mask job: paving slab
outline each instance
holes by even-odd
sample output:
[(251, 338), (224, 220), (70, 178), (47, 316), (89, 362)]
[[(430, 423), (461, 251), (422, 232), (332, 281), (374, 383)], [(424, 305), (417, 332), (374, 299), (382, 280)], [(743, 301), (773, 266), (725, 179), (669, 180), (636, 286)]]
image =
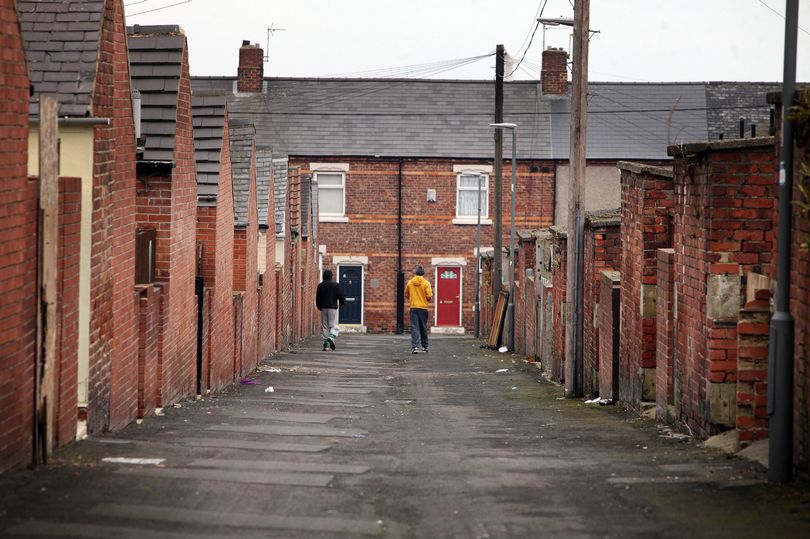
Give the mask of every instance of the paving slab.
[(228, 470), (202, 469), (154, 468), (121, 468), (115, 473), (149, 478), (224, 482), (257, 484), (264, 485), (285, 485), (294, 486), (327, 487), (334, 477), (329, 474), (307, 473), (285, 473), (279, 472), (267, 473), (260, 471), (244, 471), (240, 469)]
[(214, 468), (234, 470), (284, 471), (305, 472), (318, 472), (334, 474), (362, 474), (367, 472), (371, 469), (369, 466), (323, 462), (274, 460), (202, 459), (197, 459), (188, 464), (192, 467)]
[(223, 431), (239, 433), (265, 434), (269, 435), (290, 436), (333, 437), (347, 437), (364, 436), (368, 434), (367, 431), (352, 429), (344, 429), (323, 427), (295, 426), (255, 425), (215, 425), (207, 428), (210, 431)]

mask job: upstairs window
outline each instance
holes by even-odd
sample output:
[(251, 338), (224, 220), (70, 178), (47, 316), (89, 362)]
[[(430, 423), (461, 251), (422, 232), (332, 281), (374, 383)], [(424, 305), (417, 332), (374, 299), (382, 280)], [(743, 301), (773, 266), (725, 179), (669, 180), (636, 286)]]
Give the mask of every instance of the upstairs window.
[(341, 218), (345, 216), (345, 173), (341, 172), (316, 172), (315, 177), (318, 184), (319, 218)]
[(480, 204), (481, 218), (482, 222), (488, 219), (488, 175), (477, 173), (461, 173), (457, 175), (457, 220), (469, 221), (475, 223), (478, 217), (479, 185), (480, 183)]

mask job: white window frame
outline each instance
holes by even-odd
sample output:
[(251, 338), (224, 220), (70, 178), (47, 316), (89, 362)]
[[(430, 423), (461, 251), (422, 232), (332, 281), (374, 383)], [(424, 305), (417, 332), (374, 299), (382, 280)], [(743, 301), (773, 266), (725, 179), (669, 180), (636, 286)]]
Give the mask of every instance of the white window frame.
[(488, 225), (492, 222), (488, 215), (489, 201), (489, 174), (476, 170), (463, 170), (457, 171), (456, 180), (456, 216), (453, 220), (453, 224), (477, 224), (478, 220), (477, 215), (459, 215), (461, 191), (468, 191), (477, 192), (479, 188), (461, 187), (461, 180), (462, 176), (476, 176), (483, 177), (481, 188), (481, 201), (482, 205), (481, 212), (481, 225)]
[[(319, 193), (325, 190), (335, 190), (340, 189), (342, 193), (342, 205), (343, 211), (340, 213), (325, 213), (320, 210), (322, 206), (319, 199), (319, 222), (348, 222), (346, 215), (346, 172), (342, 170), (323, 170), (314, 172), (314, 177), (315, 181), (318, 185), (318, 189)], [(341, 179), (341, 187), (329, 185), (325, 186), (320, 183), (318, 176), (323, 174), (336, 175), (340, 175)]]

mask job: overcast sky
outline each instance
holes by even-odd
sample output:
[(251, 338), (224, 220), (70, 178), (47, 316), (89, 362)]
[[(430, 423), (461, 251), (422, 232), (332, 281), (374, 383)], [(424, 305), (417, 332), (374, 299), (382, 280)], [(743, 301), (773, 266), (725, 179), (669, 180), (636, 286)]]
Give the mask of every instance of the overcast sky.
[[(490, 56), (456, 67), (464, 60), (493, 53), (497, 43), (504, 44), (508, 53), (518, 57), (524, 52), (539, 8), (545, 3), (543, 18), (573, 17), (572, 2), (565, 0), (194, 0), (125, 0), (128, 24), (180, 24), (188, 35), (192, 75), (236, 75), (239, 46), (244, 38), (267, 48), (267, 26), (286, 29), (272, 34), (264, 75), (306, 77), (344, 76), (348, 74), (473, 79), (493, 79), (495, 59)], [(782, 81), (782, 70), (785, 0), (591, 0), (591, 29), (600, 31), (590, 41), (589, 79), (596, 81)], [(800, 5), (797, 79), (810, 82), (810, 1)], [(541, 25), (515, 78), (538, 79), (544, 35)], [(570, 30), (558, 28), (545, 31), (545, 44), (570, 49)]]

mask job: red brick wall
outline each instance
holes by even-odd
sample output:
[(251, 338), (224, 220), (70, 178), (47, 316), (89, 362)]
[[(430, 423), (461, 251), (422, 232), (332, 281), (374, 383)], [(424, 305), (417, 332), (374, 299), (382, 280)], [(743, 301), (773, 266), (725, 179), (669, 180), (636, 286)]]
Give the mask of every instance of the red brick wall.
[[(27, 178), (28, 114), (28, 76), (15, 6), (11, 0), (1, 0), (0, 5), (0, 50), (4, 51), (0, 59), (0, 141), (0, 175), (3, 179), (0, 189), (3, 217), (0, 221), (0, 355), (3, 359), (3, 366), (0, 370), (0, 407), (4, 412), (0, 417), (0, 472), (30, 461), (32, 437), (35, 325), (36, 248), (35, 238), (36, 222), (35, 190), (30, 190)], [(37, 188), (35, 182), (31, 182), (31, 189)]]
[(275, 232), (274, 191), (274, 183), (272, 173), (272, 167), (269, 168), (271, 172), (267, 207), (265, 252), (258, 254), (264, 257), (265, 263), (265, 268), (262, 287), (259, 291), (259, 360), (265, 359), (277, 350), (276, 331), (277, 289), (275, 249), (276, 237)]
[(263, 84), (263, 65), (264, 61), (262, 49), (249, 43), (241, 47), (239, 51), (239, 61), (237, 82), (238, 92), (261, 92)]
[(233, 311), (233, 290), (234, 270), (232, 261), (234, 256), (234, 215), (229, 134), (228, 129), (224, 129), (220, 161), (219, 183), (216, 206), (212, 207), (198, 206), (197, 211), (197, 241), (204, 244), (203, 272), (209, 300), (206, 319), (207, 330), (205, 340), (203, 385), (208, 388), (220, 389), (232, 381), (232, 360), (234, 352)]
[(113, 328), (110, 364), (110, 428), (121, 428), (134, 419), (137, 412), (137, 375), (136, 362), (138, 341), (137, 298), (133, 288), (135, 284), (135, 128), (132, 118), (132, 89), (130, 85), (129, 64), (123, 2), (119, 0), (107, 0), (104, 5), (99, 66), (100, 73), (96, 80), (93, 109), (95, 115), (112, 119), (109, 127), (97, 129), (97, 136), (113, 143), (112, 149), (103, 144), (111, 153), (113, 162), (109, 164), (112, 174), (103, 196), (112, 202), (112, 208), (107, 209), (112, 219), (110, 274), (112, 281), (112, 307)]
[(677, 391), (678, 415), (696, 432), (704, 437), (716, 433), (720, 424), (734, 423), (724, 416), (722, 407), (728, 406), (732, 412), (736, 410), (735, 402), (713, 400), (718, 392), (731, 385), (736, 394), (738, 353), (737, 328), (740, 301), (728, 316), (718, 316), (709, 311), (720, 296), (713, 289), (718, 282), (727, 282), (731, 288), (740, 288), (740, 274), (767, 272), (772, 259), (771, 247), (776, 180), (772, 139), (764, 138), (743, 143), (736, 141), (671, 148), (675, 154), (675, 186), (676, 200), (674, 241), (679, 247), (675, 253), (677, 298), (674, 385)]
[[(810, 216), (795, 206), (792, 212), (791, 235), (791, 269), (790, 310), (795, 322), (794, 363), (794, 461), (800, 477), (807, 478), (810, 474), (810, 252), (806, 244), (810, 241)], [(808, 201), (798, 188), (801, 183), (806, 189), (810, 189), (810, 180), (800, 175), (799, 168), (801, 163), (807, 163), (810, 140), (803, 138), (802, 131), (796, 130), (798, 134), (794, 148), (794, 189), (792, 200)], [(776, 128), (777, 137), (776, 142), (777, 148), (781, 148), (781, 129), (782, 105), (777, 103), (776, 112), (777, 123)], [(799, 91), (805, 92), (805, 100), (808, 89), (805, 87)], [(776, 276), (775, 267), (771, 271), (771, 275)], [(777, 242), (773, 239), (774, 251)]]
[(674, 203), (671, 172), (664, 168), (639, 166), (623, 169), (621, 175), (622, 198), (621, 215), (621, 236), (622, 254), (621, 262), (622, 286), (622, 334), (633, 337), (620, 340), (620, 400), (632, 407), (640, 409), (642, 400), (654, 400), (654, 373), (656, 357), (656, 325), (654, 298), (642, 302), (642, 296), (654, 296), (657, 270), (657, 248), (669, 248), (669, 213)]
[(55, 434), (54, 439), (55, 447), (61, 447), (75, 439), (78, 414), (77, 400), (78, 358), (78, 320), (80, 247), (81, 225), (81, 178), (60, 178), (59, 225), (57, 284), (57, 313), (58, 319), (56, 361), (56, 385), (58, 393), (54, 413)]
[(767, 438), (769, 419), (767, 413), (767, 387), (770, 310), (770, 299), (771, 295), (769, 290), (757, 290), (753, 300), (746, 303), (740, 313), (737, 327), (738, 337), (738, 369), (736, 399), (736, 415), (735, 424), (737, 431), (738, 442), (743, 446), (757, 440)]
[(148, 183), (138, 181), (137, 200), (138, 225), (155, 227), (157, 236), (156, 257), (156, 281), (164, 283), (163, 306), (163, 328), (159, 354), (159, 405), (165, 406), (196, 392), (196, 333), (197, 329), (195, 285), (196, 255), (196, 168), (192, 130), (191, 104), (187, 50), (184, 50), (177, 102), (177, 118), (173, 152), (175, 165), (171, 178), (150, 177)]
[(550, 322), (552, 326), (552, 354), (551, 371), (553, 380), (564, 381), (565, 345), (565, 329), (564, 312), (566, 301), (567, 238), (565, 234), (555, 233), (555, 238), (553, 243), (554, 255), (552, 259), (552, 318)]
[[(795, 372), (795, 386), (796, 412), (794, 416), (794, 429), (796, 441), (794, 452), (796, 464), (803, 478), (810, 476), (810, 250), (805, 242), (810, 242), (810, 214), (798, 212), (794, 208), (792, 230), (793, 245), (792, 250), (791, 289), (791, 309), (796, 322), (795, 333), (796, 337), (794, 358)], [(804, 146), (797, 146), (794, 155), (796, 167), (799, 163), (808, 161), (807, 145), (808, 141), (804, 141)], [(801, 200), (797, 182), (803, 181), (806, 189), (810, 189), (807, 176), (802, 180), (798, 173), (794, 171), (794, 200)]]
[(620, 273), (613, 271), (603, 271), (600, 277), (600, 306), (598, 319), (599, 345), (599, 394), (601, 398), (606, 399), (618, 400), (619, 396), (618, 385), (618, 339), (623, 338), (619, 332), (620, 324), (620, 312), (614, 312), (613, 303), (615, 295), (621, 288)]
[(140, 285), (135, 288), (139, 295), (138, 333), (139, 337), (138, 350), (138, 379), (137, 390), (138, 394), (137, 415), (140, 418), (151, 415), (158, 404), (158, 357), (161, 338), (162, 325), (161, 302), (163, 290), (161, 286)]
[(600, 280), (602, 271), (619, 269), (621, 250), (621, 240), (619, 226), (593, 226), (587, 220), (584, 232), (583, 280), (585, 287), (583, 298), (583, 391), (585, 395), (597, 395), (599, 390), (598, 372), (599, 368), (599, 336), (596, 319), (600, 303)]
[(533, 359), (535, 355), (536, 329), (536, 306), (537, 302), (536, 295), (535, 276), (536, 240), (532, 238), (521, 238), (518, 245), (516, 260), (515, 278), (516, 282), (515, 289), (515, 348), (517, 352), (529, 358)]
[(673, 403), (674, 325), (674, 295), (675, 253), (673, 249), (659, 249), (657, 253), (657, 280), (656, 317), (656, 417), (663, 421), (669, 417), (668, 406)]
[[(333, 161), (350, 163), (346, 178), (346, 213), (349, 223), (319, 223), (319, 243), (327, 246), (323, 267), (334, 267), (332, 256), (366, 255), (370, 259), (365, 269), (364, 323), (370, 331), (394, 331), (396, 326), (397, 210), (398, 161), (394, 159), (354, 158), (318, 158), (294, 157), (290, 163), (300, 166), (303, 172), (309, 172), (309, 161), (327, 162)], [(452, 225), (456, 212), (456, 175), (453, 171), (453, 164), (462, 164), (464, 160), (422, 159), (404, 159), (403, 164), (403, 248), (402, 265), (406, 273), (419, 263), (425, 267), (427, 277), (432, 281), (431, 257), (465, 258), (467, 264), (462, 271), (462, 323), (470, 331), (473, 320), (476, 225)], [(551, 224), (553, 204), (553, 172), (539, 172), (543, 167), (529, 167), (540, 162), (519, 162), (517, 173), (516, 226), (520, 229), (544, 227)], [(493, 245), (493, 225), (481, 226), (481, 245)], [(490, 174), (489, 216), (494, 218), (494, 178)], [(509, 214), (506, 210), (503, 227), (504, 245), (508, 245)], [(511, 183), (506, 179), (503, 186), (504, 205), (508, 205)], [(436, 203), (426, 202), (427, 189), (436, 189)], [(504, 164), (504, 178), (510, 178), (510, 162)]]

